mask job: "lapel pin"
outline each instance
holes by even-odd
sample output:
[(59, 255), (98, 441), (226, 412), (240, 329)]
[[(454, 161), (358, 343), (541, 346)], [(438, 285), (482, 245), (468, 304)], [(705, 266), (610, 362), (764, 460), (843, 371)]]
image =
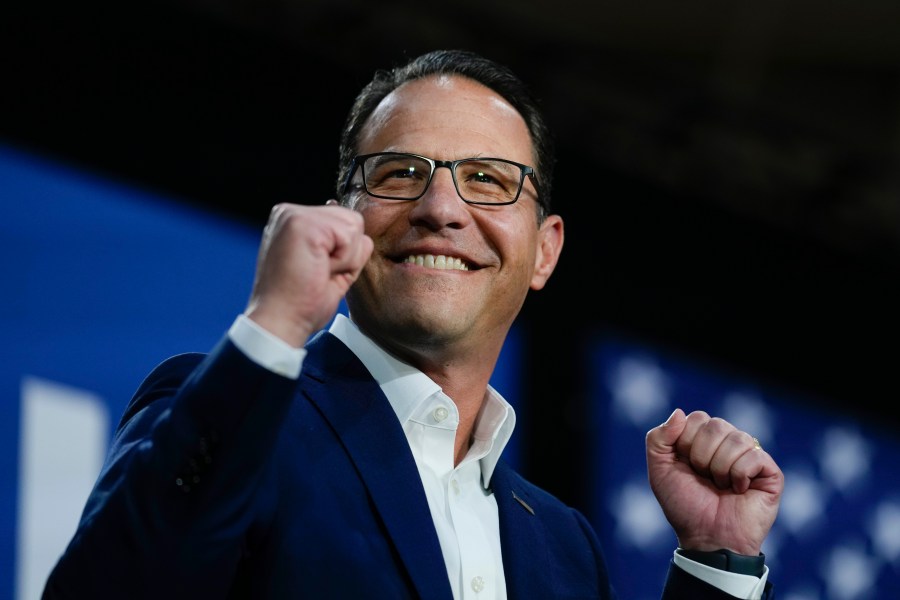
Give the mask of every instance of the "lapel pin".
[(512, 495), (514, 499), (522, 505), (530, 514), (535, 515), (535, 512), (533, 508), (515, 493), (515, 491), (512, 491)]

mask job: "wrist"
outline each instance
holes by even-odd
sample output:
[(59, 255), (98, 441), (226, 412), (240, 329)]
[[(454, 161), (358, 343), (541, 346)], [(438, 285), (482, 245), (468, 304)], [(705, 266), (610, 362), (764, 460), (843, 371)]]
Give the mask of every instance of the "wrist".
[(244, 311), (244, 316), (257, 326), (279, 339), (293, 348), (302, 348), (312, 332), (309, 328), (284, 317), (282, 312), (261, 310), (258, 306)]
[(687, 550), (679, 548), (675, 551), (685, 558), (721, 570), (733, 573), (761, 577), (765, 569), (765, 556), (762, 552), (755, 556), (738, 554), (726, 549), (721, 549), (713, 551)]

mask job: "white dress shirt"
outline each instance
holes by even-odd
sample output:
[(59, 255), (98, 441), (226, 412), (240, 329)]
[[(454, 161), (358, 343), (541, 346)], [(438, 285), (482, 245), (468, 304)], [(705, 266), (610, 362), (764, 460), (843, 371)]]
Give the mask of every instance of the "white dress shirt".
[[(515, 415), (513, 408), (498, 392), (489, 386), (485, 395), (485, 405), (477, 418), (471, 447), (461, 463), (454, 468), (454, 445), (459, 416), (454, 402), (422, 372), (390, 355), (359, 331), (350, 319), (339, 313), (328, 330), (338, 338), (360, 359), (384, 392), (403, 428), (415, 459), (438, 536), (454, 598), (460, 600), (506, 599), (506, 591), (501, 552), (497, 503), (489, 487), (491, 475), (514, 429)], [(229, 330), (229, 337), (237, 347), (256, 363), (286, 377), (298, 378), (306, 350), (293, 348), (241, 314)], [(690, 560), (675, 553), (674, 562), (688, 572), (738, 598), (759, 600), (768, 574), (768, 566), (761, 578), (725, 572)]]

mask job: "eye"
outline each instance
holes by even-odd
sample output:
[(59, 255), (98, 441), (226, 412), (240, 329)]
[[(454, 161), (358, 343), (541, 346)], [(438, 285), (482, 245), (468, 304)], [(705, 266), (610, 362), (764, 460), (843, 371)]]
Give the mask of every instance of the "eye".
[(499, 190), (507, 191), (515, 188), (518, 182), (518, 168), (508, 163), (501, 161), (487, 159), (485, 160), (473, 160), (461, 163), (458, 167), (457, 176), (463, 185), (484, 190), (497, 188)]
[(400, 157), (393, 156), (389, 157), (376, 157), (379, 159), (370, 161), (366, 166), (366, 177), (369, 182), (376, 184), (385, 182), (389, 180), (406, 179), (418, 180), (427, 179), (429, 168), (427, 164), (423, 165), (417, 164), (420, 162), (404, 157)]
[(486, 184), (500, 184), (493, 175), (483, 170), (478, 171), (474, 172), (469, 176), (469, 179), (475, 182)]
[(401, 178), (409, 178), (416, 177), (418, 174), (416, 168), (411, 166), (407, 168), (399, 169), (394, 170), (386, 174), (386, 178), (388, 177)]

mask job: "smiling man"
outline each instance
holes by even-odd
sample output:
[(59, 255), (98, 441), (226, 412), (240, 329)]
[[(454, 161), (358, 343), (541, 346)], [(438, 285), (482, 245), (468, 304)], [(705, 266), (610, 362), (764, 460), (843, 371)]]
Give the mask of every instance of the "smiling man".
[[(273, 209), (262, 239), (249, 305), (211, 353), (178, 355), (160, 364), (139, 387), (123, 417), (105, 465), (73, 539), (47, 583), (44, 598), (615, 598), (597, 536), (585, 517), (512, 471), (500, 456), (516, 425), (513, 409), (489, 381), (505, 339), (529, 291), (544, 288), (564, 247), (564, 221), (550, 210), (552, 152), (544, 122), (523, 84), (508, 69), (467, 51), (439, 51), (377, 75), (355, 100), (342, 137), (337, 199), (318, 206), (282, 203)], [(761, 598), (772, 594), (761, 546), (776, 516), (784, 479), (775, 461), (746, 434), (719, 418), (679, 411), (646, 435), (649, 482), (679, 540), (662, 593), (664, 598)], [(350, 311), (323, 330), (344, 296)]]

